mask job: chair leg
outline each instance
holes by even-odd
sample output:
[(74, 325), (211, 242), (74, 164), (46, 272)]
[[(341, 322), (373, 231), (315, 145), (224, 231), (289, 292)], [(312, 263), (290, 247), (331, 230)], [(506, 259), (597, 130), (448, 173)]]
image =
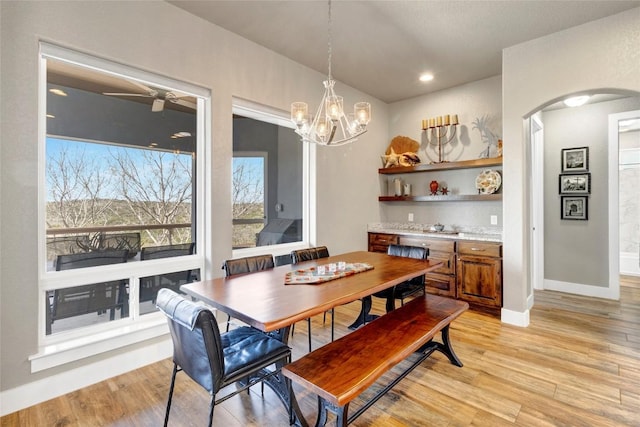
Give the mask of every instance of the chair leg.
[(172, 395), (174, 390), (175, 381), (178, 370), (178, 366), (174, 362), (174, 365), (171, 382), (169, 392), (166, 410), (164, 423), (164, 427), (167, 427), (168, 423), (169, 416), (172, 399)]
[(335, 341), (334, 340), (334, 320), (335, 312), (333, 307), (331, 310), (331, 342)]
[(229, 327), (231, 319), (231, 315), (229, 313), (228, 316), (226, 328), (226, 332), (229, 332)]
[(215, 394), (212, 394), (211, 396), (210, 407), (209, 420), (208, 427), (212, 427), (213, 423), (213, 417), (215, 402)]
[(309, 352), (313, 351), (312, 350), (311, 337), (311, 318), (309, 318), (307, 319), (308, 327), (308, 342)]

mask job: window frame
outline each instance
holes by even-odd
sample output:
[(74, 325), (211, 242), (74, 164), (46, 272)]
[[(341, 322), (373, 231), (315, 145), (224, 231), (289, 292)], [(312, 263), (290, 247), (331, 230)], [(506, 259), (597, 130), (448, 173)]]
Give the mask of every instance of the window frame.
[[(296, 242), (231, 250), (234, 258), (266, 254), (281, 255), (289, 254), (292, 250), (307, 248), (313, 246), (316, 239), (316, 146), (306, 141), (299, 140), (303, 146), (302, 161), (303, 170), (302, 175), (303, 182), (302, 187), (302, 241)], [(243, 99), (234, 97), (232, 101), (232, 113), (260, 121), (295, 130), (295, 125), (291, 120), (288, 112)]]
[[(210, 139), (210, 128), (211, 95), (210, 90), (155, 74), (41, 41), (39, 54), (38, 109), (38, 253), (37, 261), (38, 279), (38, 353), (30, 356), (32, 373), (38, 371), (156, 337), (167, 333), (166, 321), (161, 313), (139, 314), (137, 287), (141, 277), (190, 269), (200, 269), (201, 278), (205, 276), (205, 264), (207, 245), (205, 241), (206, 231), (211, 225), (206, 214), (206, 197), (209, 181), (205, 179), (211, 153), (206, 142)], [(194, 159), (196, 171), (193, 177), (192, 201), (195, 205), (195, 221), (191, 221), (195, 231), (196, 251), (193, 255), (63, 271), (46, 271), (46, 149), (47, 127), (46, 109), (47, 99), (47, 64), (49, 60), (61, 61), (75, 66), (82, 67), (114, 76), (176, 90), (197, 97), (197, 130)], [(99, 277), (100, 281), (128, 279), (130, 292), (129, 317), (49, 335), (45, 331), (46, 292), (52, 290), (96, 282), (95, 277)]]

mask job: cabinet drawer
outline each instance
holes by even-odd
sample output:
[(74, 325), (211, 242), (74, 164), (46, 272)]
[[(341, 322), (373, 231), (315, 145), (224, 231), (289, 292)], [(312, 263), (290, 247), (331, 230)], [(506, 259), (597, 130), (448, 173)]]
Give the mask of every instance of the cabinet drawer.
[(426, 289), (427, 293), (443, 296), (451, 297), (455, 298), (456, 294), (455, 276), (441, 274), (431, 273), (427, 273), (425, 276), (425, 281)]
[(455, 268), (456, 264), (455, 259), (455, 254), (451, 252), (445, 252), (433, 251), (429, 251), (428, 259), (433, 262), (441, 262), (444, 264), (442, 266), (437, 268), (432, 272), (448, 275), (455, 275)]
[(373, 233), (369, 233), (369, 245), (385, 245), (387, 246), (391, 244), (398, 244), (399, 236), (391, 234)]
[(402, 245), (424, 247), (429, 249), (430, 253), (434, 251), (443, 252), (455, 252), (455, 241), (450, 240), (436, 239), (432, 239), (417, 237), (401, 236), (398, 243)]
[(488, 257), (501, 257), (502, 255), (501, 251), (502, 245), (498, 243), (477, 242), (469, 241), (461, 242), (458, 242), (458, 255), (466, 255)]

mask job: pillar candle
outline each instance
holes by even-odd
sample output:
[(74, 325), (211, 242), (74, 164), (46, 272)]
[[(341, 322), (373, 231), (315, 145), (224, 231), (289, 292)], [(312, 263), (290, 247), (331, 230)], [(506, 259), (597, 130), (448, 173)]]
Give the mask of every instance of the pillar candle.
[(427, 120), (425, 119), (423, 119), (421, 124), (422, 126), (422, 130), (426, 130), (427, 128)]
[(455, 115), (452, 115), (451, 120), (451, 124), (453, 125), (457, 125), (458, 123), (458, 118), (457, 114), (453, 114)]
[(450, 114), (449, 116), (448, 114), (444, 116), (444, 125), (446, 126), (450, 125)]
[(442, 116), (438, 116), (436, 122), (437, 126), (440, 127), (442, 126)]

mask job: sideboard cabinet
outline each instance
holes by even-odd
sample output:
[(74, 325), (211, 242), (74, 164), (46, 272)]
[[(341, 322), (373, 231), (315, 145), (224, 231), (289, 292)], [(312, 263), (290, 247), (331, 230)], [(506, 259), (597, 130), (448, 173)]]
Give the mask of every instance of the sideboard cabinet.
[(428, 293), (450, 297), (467, 301), (473, 307), (497, 314), (502, 306), (502, 243), (488, 242), (409, 235), (368, 232), (368, 250), (372, 252), (386, 252), (389, 244), (399, 244), (411, 246), (420, 246), (429, 249), (429, 260), (440, 261), (444, 264), (437, 269), (425, 275), (426, 289)]

